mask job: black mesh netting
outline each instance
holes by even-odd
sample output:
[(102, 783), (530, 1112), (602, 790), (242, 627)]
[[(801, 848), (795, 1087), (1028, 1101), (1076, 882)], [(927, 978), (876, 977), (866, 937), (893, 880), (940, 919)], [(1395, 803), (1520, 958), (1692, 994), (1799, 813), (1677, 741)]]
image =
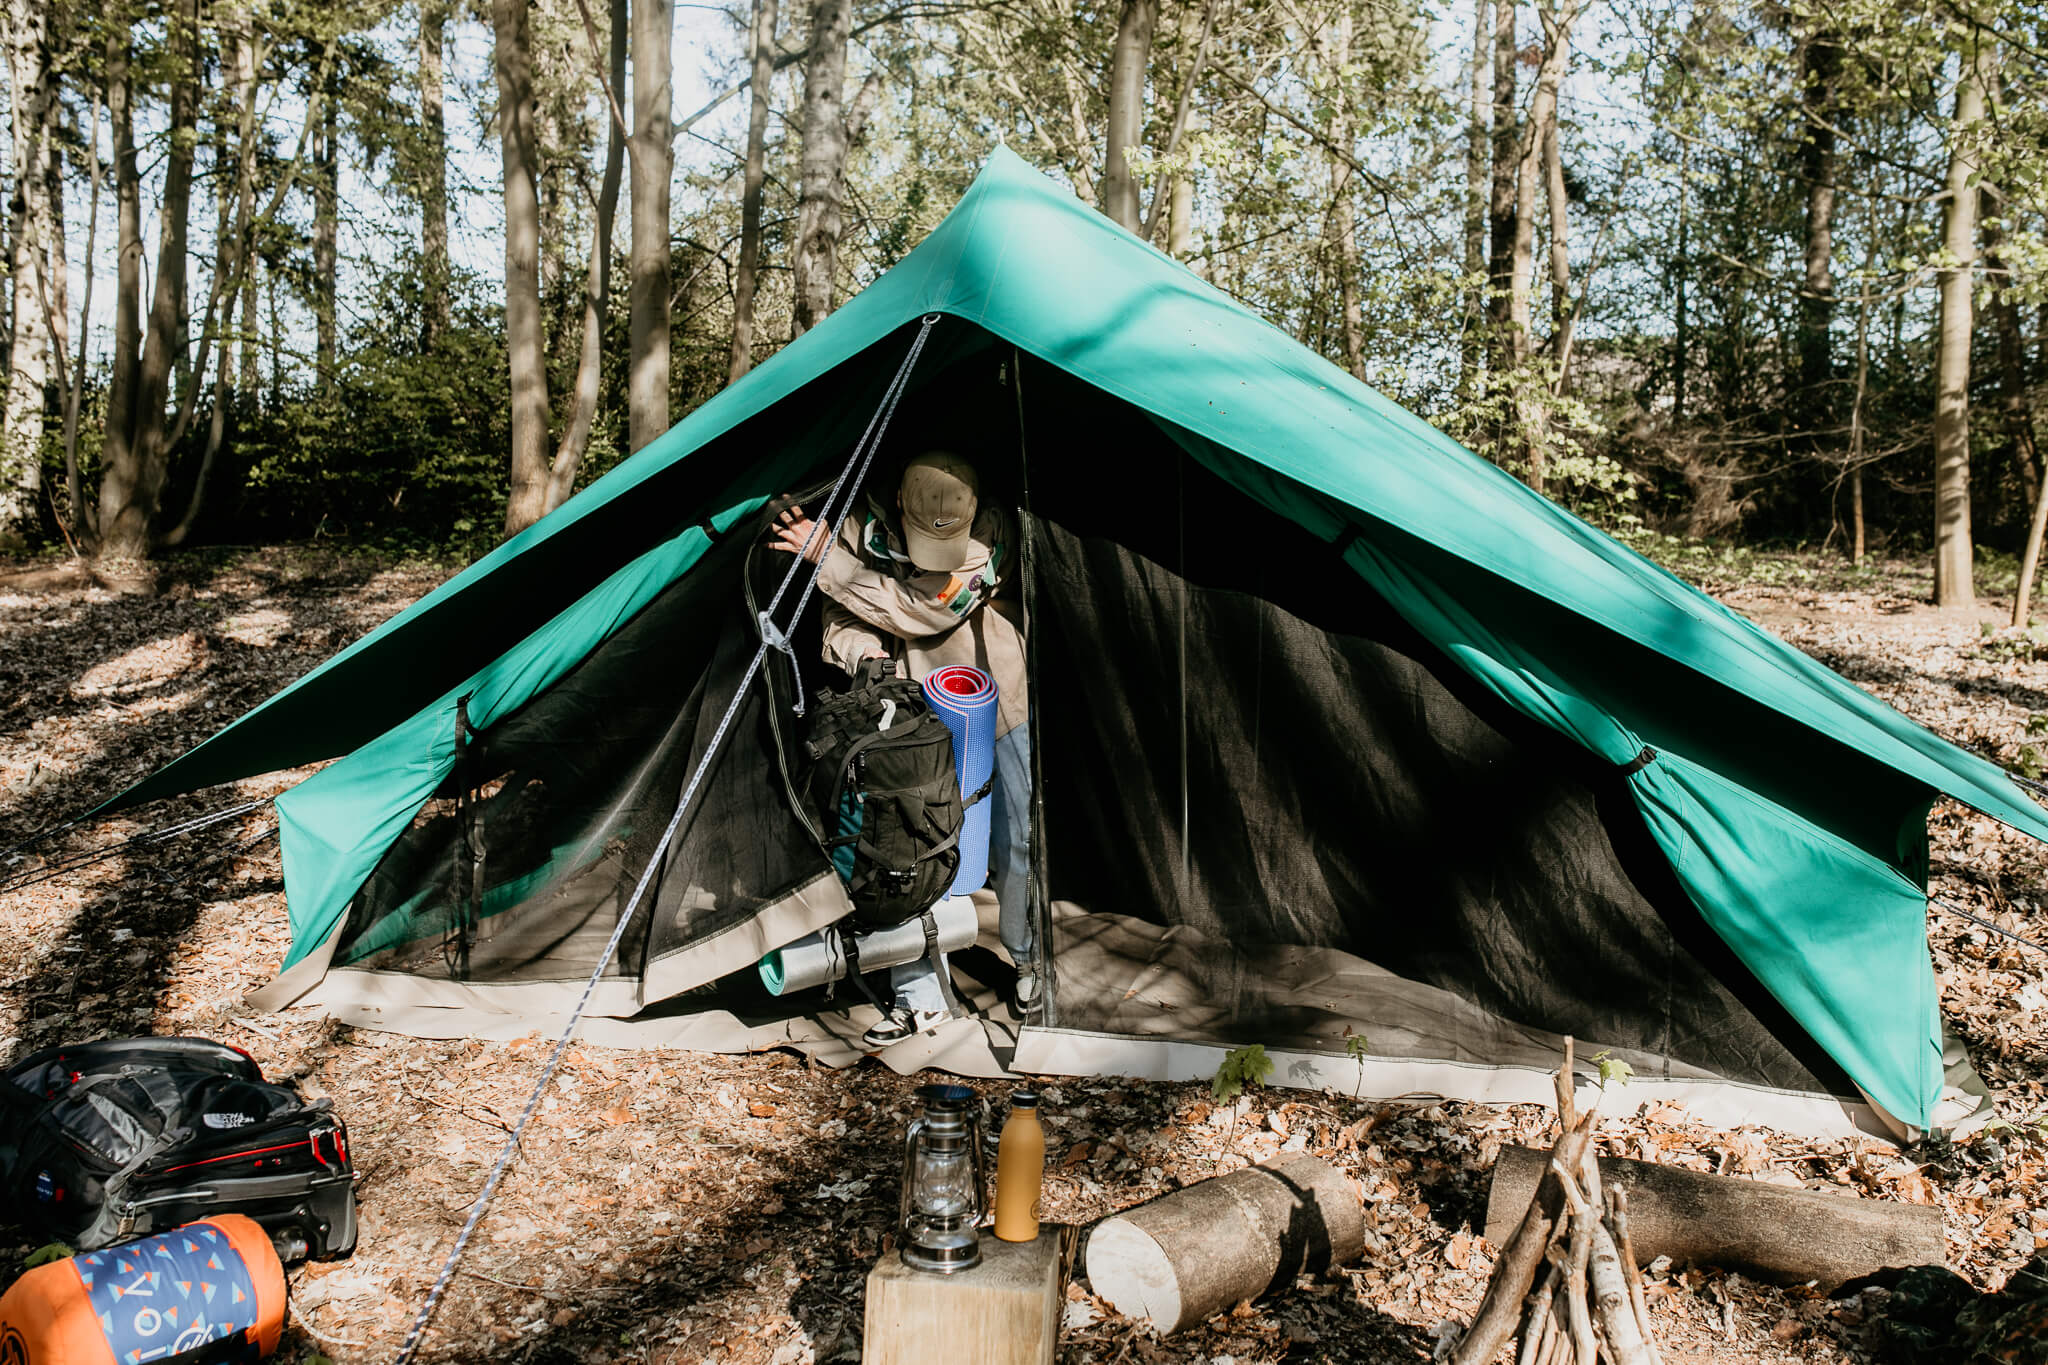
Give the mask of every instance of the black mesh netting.
[[(704, 751), (757, 642), (747, 629), (739, 575), (752, 536), (734, 533), (550, 689), (477, 737), (445, 791), (397, 841), (351, 904), (335, 962), (487, 983), (576, 980), (588, 977), (671, 814), (694, 759)], [(824, 869), (819, 854), (795, 819), (774, 775), (761, 689), (755, 687), (740, 710), (733, 731), (608, 972), (636, 978), (650, 961), (688, 948), (742, 921)], [(473, 910), (470, 850), (482, 844), (485, 894), (465, 963), (458, 941), (458, 919)], [(466, 816), (458, 794), (466, 785), (483, 793)]]
[(1032, 537), (1033, 736), (1043, 788), (1045, 862), (1061, 951), (1058, 1009), (1061, 1027), (1342, 1049), (1357, 1035), (1372, 1054), (1497, 1062), (1507, 1050), (1542, 1057), (1560, 1032), (1621, 1050), (1635, 1062), (1796, 1089), (1853, 1093), (1844, 1077), (1703, 922), (1650, 840), (1621, 775), (1487, 693), (1387, 608), (1330, 547), (1208, 474), (1146, 423), (1118, 430), (1115, 488), (1065, 479), (1036, 459)]

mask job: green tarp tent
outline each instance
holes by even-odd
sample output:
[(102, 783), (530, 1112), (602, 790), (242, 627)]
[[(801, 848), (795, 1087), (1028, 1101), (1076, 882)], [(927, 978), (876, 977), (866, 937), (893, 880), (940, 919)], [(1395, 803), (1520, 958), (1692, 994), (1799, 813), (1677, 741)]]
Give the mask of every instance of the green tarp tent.
[[(1057, 949), (1045, 1018), (987, 1034), (1011, 1065), (1166, 1074), (1212, 1066), (1217, 1047), (1254, 1040), (1304, 1060), (1294, 1079), (1328, 1080), (1338, 1060), (1368, 1068), (1368, 1085), (1520, 1097), (1560, 1032), (1606, 1046), (1681, 1092), (1877, 1106), (1896, 1125), (1933, 1126), (1944, 1092), (1943, 1032), (1925, 936), (1926, 813), (1940, 793), (2045, 839), (2048, 819), (1998, 768), (1947, 743), (1501, 473), (999, 151), (955, 209), (911, 254), (817, 327), (542, 521), (119, 799), (125, 804), (346, 754), (279, 799), (294, 949), (267, 1001), (311, 1000), (402, 1028), (522, 1032), (564, 1015), (755, 640), (741, 597), (763, 504), (837, 471), (926, 315), (938, 316), (884, 456), (939, 443), (974, 454), (1022, 515), (1039, 789), (1039, 913)], [(757, 956), (844, 913), (839, 886), (789, 817), (774, 761), (789, 728), (786, 666), (754, 701), (593, 1011), (703, 1046), (851, 1036), (816, 1023), (848, 1002), (800, 1001), (801, 1026), (743, 987)], [(450, 949), (451, 906), (474, 893), (483, 924), (474, 952)], [(809, 688), (827, 681), (813, 646), (800, 660)]]

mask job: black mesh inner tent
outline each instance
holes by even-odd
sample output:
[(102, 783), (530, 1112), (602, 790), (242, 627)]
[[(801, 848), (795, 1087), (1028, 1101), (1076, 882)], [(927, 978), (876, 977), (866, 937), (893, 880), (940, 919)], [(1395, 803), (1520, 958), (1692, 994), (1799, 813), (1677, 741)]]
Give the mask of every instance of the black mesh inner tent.
[[(486, 984), (582, 981), (592, 972), (677, 803), (685, 779), (735, 692), (756, 641), (745, 629), (740, 573), (753, 537), (735, 532), (548, 690), (475, 738), (440, 795), (398, 840), (352, 902), (334, 962)], [(763, 693), (757, 685), (736, 716), (732, 732), (607, 973), (637, 979), (649, 962), (707, 940), (824, 872), (824, 863), (792, 812), (775, 777)], [(473, 885), (474, 851), (482, 848), (483, 890), (480, 903)], [(461, 926), (466, 915), (474, 928), (466, 956), (462, 951)], [(478, 796), (465, 812), (463, 792)]]
[[(932, 350), (876, 467), (879, 487), (915, 452), (941, 444), (976, 457), (988, 496), (1018, 507), (1025, 530), (1021, 590), (1029, 623), (1040, 939), (1055, 944), (1049, 1022), (1066, 1029), (1343, 1052), (1360, 1035), (1374, 1056), (1553, 1065), (1557, 1033), (1615, 1050), (1639, 1069), (1849, 1096), (1850, 1083), (1704, 924), (1650, 841), (1622, 776), (1488, 694), (1390, 610), (1329, 546), (1208, 471), (1145, 413), (964, 326)], [(554, 687), (479, 737), (458, 775), (393, 847), (352, 905), (335, 962), (487, 983), (568, 982), (586, 977), (756, 644), (742, 583), (755, 537), (735, 532)], [(652, 961), (709, 939), (829, 871), (792, 810), (778, 765), (800, 762), (788, 668), (773, 655), (612, 973), (636, 980)], [(485, 848), (483, 911), (465, 961), (451, 933), (472, 896), (470, 851)], [(806, 689), (839, 682), (818, 657), (815, 602), (795, 633)], [(750, 973), (737, 973), (686, 1004), (763, 1007)], [(755, 591), (785, 559), (753, 554)], [(829, 480), (846, 452), (820, 450), (816, 468)]]

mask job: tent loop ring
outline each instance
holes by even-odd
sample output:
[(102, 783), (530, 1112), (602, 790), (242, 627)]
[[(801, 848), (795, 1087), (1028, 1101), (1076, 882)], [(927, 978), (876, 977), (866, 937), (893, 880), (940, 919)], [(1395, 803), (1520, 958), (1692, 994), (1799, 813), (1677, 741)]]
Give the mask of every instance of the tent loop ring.
[(794, 695), (791, 705), (792, 712), (799, 718), (806, 716), (806, 703), (799, 665), (794, 645), (787, 635), (773, 620), (769, 612), (764, 610), (756, 614), (763, 646), (781, 652), (788, 659), (794, 686)]

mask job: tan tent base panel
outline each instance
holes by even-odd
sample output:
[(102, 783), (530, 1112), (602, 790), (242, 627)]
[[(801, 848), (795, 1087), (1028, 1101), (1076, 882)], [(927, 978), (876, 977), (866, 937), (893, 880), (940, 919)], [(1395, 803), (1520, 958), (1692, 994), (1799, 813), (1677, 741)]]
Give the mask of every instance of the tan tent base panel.
[[(1091, 1002), (1103, 1028), (1025, 1026), (998, 990), (954, 966), (955, 987), (969, 1014), (874, 1053), (861, 1040), (878, 1013), (849, 987), (841, 987), (847, 1009), (766, 1020), (746, 1019), (724, 1008), (659, 1008), (624, 1017), (593, 1013), (580, 1021), (578, 1038), (595, 1046), (742, 1054), (789, 1047), (824, 1065), (844, 1068), (871, 1054), (902, 1075), (930, 1068), (976, 1079), (1015, 1076), (1124, 1076), (1155, 1081), (1207, 1080), (1234, 1044), (1200, 1038), (1225, 1021), (1230, 992), (1214, 990), (1220, 974), (1241, 990), (1258, 989), (1261, 1014), (1289, 1019), (1309, 1033), (1264, 1040), (1275, 1086), (1382, 1098), (1435, 1098), (1493, 1104), (1549, 1103), (1562, 1037), (1504, 1021), (1450, 993), (1400, 977), (1338, 949), (1273, 946), (1235, 952), (1183, 926), (1169, 928), (1059, 902), (1054, 907), (1059, 999)], [(582, 983), (458, 983), (404, 973), (331, 969), (289, 1007), (314, 1008), (348, 1025), (424, 1038), (510, 1040), (557, 1037)], [(1871, 1103), (1733, 1082), (1649, 1053), (1612, 1049), (1636, 1074), (1603, 1101), (1617, 1113), (1658, 1102), (1678, 1104), (1703, 1123), (1727, 1129), (1754, 1124), (1813, 1137), (1873, 1136), (1891, 1141), (1915, 1136)], [(1987, 1113), (1977, 1096), (1953, 1085), (1944, 1092), (1942, 1117), (1957, 1129), (1974, 1128)], [(993, 894), (977, 892), (984, 947), (1003, 959)], [(1367, 1056), (1347, 1056), (1345, 1028), (1366, 1038)], [(1581, 1059), (1601, 1050), (1596, 1040), (1580, 1040)], [(1580, 1103), (1592, 1104), (1599, 1087), (1583, 1085)]]

